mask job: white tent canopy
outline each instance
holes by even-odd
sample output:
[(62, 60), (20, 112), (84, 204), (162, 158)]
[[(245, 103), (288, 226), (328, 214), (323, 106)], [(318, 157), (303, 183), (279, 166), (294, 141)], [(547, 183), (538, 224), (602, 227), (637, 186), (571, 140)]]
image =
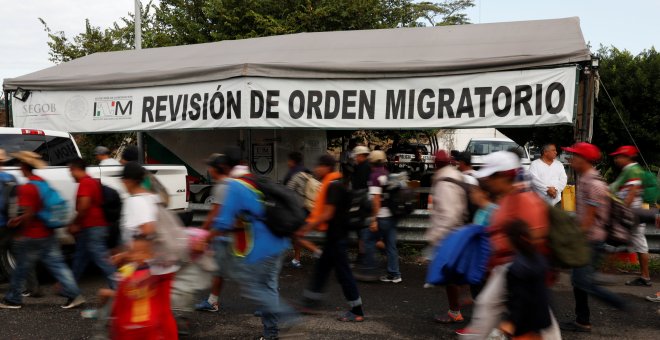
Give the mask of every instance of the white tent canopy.
[(20, 87), (33, 92), (26, 102), (13, 100), (13, 125), (83, 132), (249, 127), (340, 128), (415, 128), (543, 125), (571, 123), (574, 115), (576, 64), (591, 59), (581, 31), (578, 18), (563, 19), (437, 27), (307, 33), (202, 44), (94, 54), (33, 73), (4, 81), (3, 88), (10, 91)]

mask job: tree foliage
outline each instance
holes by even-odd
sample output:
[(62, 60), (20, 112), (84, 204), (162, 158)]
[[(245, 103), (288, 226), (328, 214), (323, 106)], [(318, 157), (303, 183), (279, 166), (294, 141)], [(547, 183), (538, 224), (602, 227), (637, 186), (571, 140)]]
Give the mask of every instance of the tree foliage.
[[(605, 151), (612, 152), (620, 145), (632, 145), (633, 143), (624, 126), (628, 128), (648, 164), (660, 165), (660, 136), (658, 132), (660, 128), (660, 54), (654, 47), (635, 56), (628, 51), (611, 48), (600, 48), (601, 63), (599, 71), (602, 86), (595, 107), (594, 135), (593, 142)], [(611, 102), (604, 88), (611, 96)], [(616, 113), (617, 108), (622, 117)]]
[[(462, 11), (474, 5), (474, 0), (447, 0), (440, 2), (415, 2), (411, 0), (161, 0), (158, 5), (148, 1), (142, 11), (142, 46), (146, 48), (203, 43), (209, 42), (305, 32), (371, 29), (469, 23), (467, 17)], [(93, 53), (131, 49), (134, 45), (134, 16), (130, 13), (125, 17), (121, 18), (109, 28), (99, 28), (86, 19), (84, 32), (71, 38), (61, 31), (54, 31), (41, 19), (49, 38), (50, 60), (56, 63), (64, 62)]]

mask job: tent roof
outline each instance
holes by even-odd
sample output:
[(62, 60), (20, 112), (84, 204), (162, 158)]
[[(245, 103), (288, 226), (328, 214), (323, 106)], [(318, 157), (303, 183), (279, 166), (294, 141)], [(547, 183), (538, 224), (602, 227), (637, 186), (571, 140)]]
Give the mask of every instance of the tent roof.
[(191, 45), (113, 52), (97, 53), (16, 78), (5, 79), (3, 86), (6, 91), (21, 87), (32, 90), (82, 90), (143, 87), (212, 81), (244, 76), (284, 78), (375, 78), (408, 77), (483, 72), (574, 63), (590, 59), (590, 52), (585, 43), (577, 17), (560, 19), (435, 27), (305, 33)]

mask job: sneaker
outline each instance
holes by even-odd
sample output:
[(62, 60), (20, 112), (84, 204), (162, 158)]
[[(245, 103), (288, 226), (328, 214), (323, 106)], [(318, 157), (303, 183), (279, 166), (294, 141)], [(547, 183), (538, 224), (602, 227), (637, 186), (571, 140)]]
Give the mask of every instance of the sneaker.
[(450, 311), (448, 311), (448, 313), (444, 316), (435, 316), (434, 321), (441, 324), (445, 324), (462, 323), (465, 321), (462, 315), (462, 313), (458, 312), (459, 313), (454, 313)]
[(479, 335), (479, 333), (469, 328), (463, 328), (455, 331), (455, 335), (456, 334), (460, 336), (474, 336)]
[(86, 309), (81, 312), (81, 317), (85, 319), (94, 319), (94, 320), (98, 319), (99, 315), (99, 313), (98, 309)]
[(35, 291), (26, 290), (20, 294), (24, 297), (41, 298), (45, 297), (44, 296), (44, 295), (40, 290), (35, 292)]
[(7, 299), (3, 299), (0, 303), (0, 308), (5, 309), (20, 309), (22, 308), (22, 304), (16, 304), (6, 300)]
[(300, 269), (302, 268), (302, 265), (300, 261), (295, 259), (293, 259), (292, 261), (291, 259), (290, 266), (291, 268)]
[(400, 276), (386, 275), (388, 276), (384, 276), (380, 277), (380, 281), (383, 282), (399, 283), (403, 281), (402, 280), (401, 276)]
[(591, 325), (583, 325), (579, 324), (576, 322), (563, 322), (559, 324), (561, 330), (565, 331), (583, 333), (589, 333), (593, 330), (592, 329)]
[(647, 296), (646, 299), (647, 301), (654, 302), (659, 302), (660, 304), (660, 292), (653, 295)]
[(651, 281), (640, 277), (639, 278), (626, 282), (625, 285), (630, 286), (641, 286), (648, 287), (652, 286), (652, 285)]
[(80, 295), (75, 298), (69, 298), (64, 305), (61, 306), (62, 309), (71, 309), (81, 305), (85, 303), (86, 301), (82, 295)]
[(195, 310), (198, 311), (218, 312), (219, 310), (219, 305), (216, 303), (212, 304), (207, 301), (209, 300), (204, 300), (195, 306)]

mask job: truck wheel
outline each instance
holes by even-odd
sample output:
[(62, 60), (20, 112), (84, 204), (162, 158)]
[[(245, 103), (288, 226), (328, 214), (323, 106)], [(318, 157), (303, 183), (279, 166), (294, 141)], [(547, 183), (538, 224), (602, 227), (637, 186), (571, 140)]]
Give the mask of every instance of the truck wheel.
[(11, 237), (8, 235), (4, 235), (0, 240), (0, 280), (8, 280), (13, 272), (16, 266), (16, 261), (11, 249)]
[(205, 205), (209, 205), (212, 203), (213, 199), (211, 195), (211, 191), (210, 189), (206, 189), (200, 194), (200, 198), (199, 203), (203, 203)]

